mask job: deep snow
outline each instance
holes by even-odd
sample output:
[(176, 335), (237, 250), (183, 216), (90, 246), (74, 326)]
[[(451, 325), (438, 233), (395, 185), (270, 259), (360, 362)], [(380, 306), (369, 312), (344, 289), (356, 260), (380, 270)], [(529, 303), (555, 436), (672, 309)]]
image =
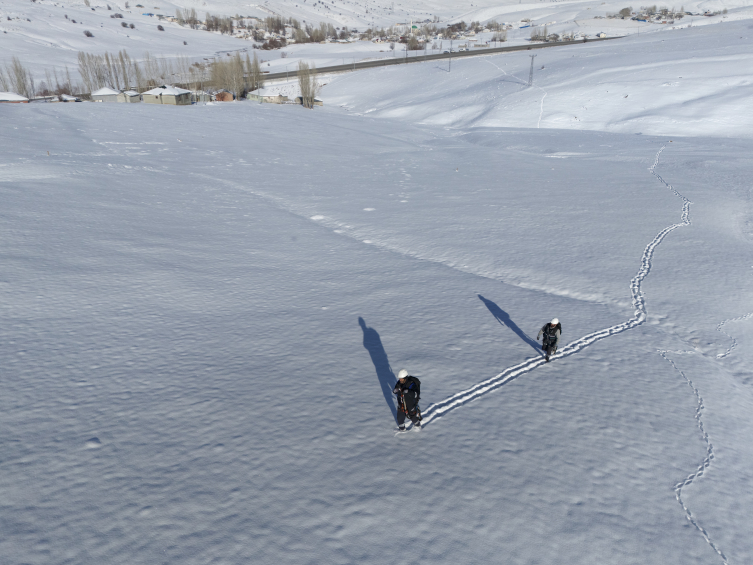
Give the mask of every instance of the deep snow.
[[(707, 138), (682, 121), (682, 100), (666, 97), (664, 122), (654, 119), (654, 136), (594, 119), (590, 131), (547, 119), (549, 106), (569, 98), (561, 76), (536, 82), (548, 91), (538, 124), (532, 123), (524, 90), (516, 103), (498, 69), (516, 60), (503, 55), (461, 63), (445, 76), (431, 64), (345, 75), (327, 84), (321, 109), (242, 103), (171, 107), (110, 104), (41, 104), (0, 106), (0, 365), (0, 520), (0, 553), (8, 563), (665, 563), (670, 564), (749, 563), (753, 558), (749, 527), (753, 502), (751, 315), (753, 311), (750, 184), (753, 142), (730, 123), (746, 119), (716, 91), (696, 107)], [(682, 60), (689, 32), (712, 54), (714, 71), (732, 77), (728, 96), (746, 101), (746, 85), (734, 83), (737, 63), (748, 55), (720, 33), (685, 30), (666, 35), (677, 44), (658, 58)], [(426, 429), (395, 437), (393, 377), (402, 366), (421, 379)], [(570, 55), (619, 68), (650, 47), (637, 37), (624, 47), (554, 49), (555, 70)], [(543, 365), (534, 338), (542, 324), (555, 315), (564, 323), (562, 355)], [(443, 123), (472, 79), (468, 100), (488, 99), (488, 114), (505, 123), (484, 122), (478, 115)], [(618, 103), (604, 98), (601, 114), (623, 120)], [(641, 86), (647, 104), (662, 88), (648, 80)], [(372, 92), (390, 103), (372, 112)]]

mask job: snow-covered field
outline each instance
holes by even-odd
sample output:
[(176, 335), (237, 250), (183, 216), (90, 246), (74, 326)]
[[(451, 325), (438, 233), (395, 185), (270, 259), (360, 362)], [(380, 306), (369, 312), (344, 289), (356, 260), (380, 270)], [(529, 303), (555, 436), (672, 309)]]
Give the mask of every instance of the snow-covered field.
[[(410, 563), (673, 564), (752, 563), (753, 397), (753, 209), (749, 22), (742, 21), (538, 52), (534, 88), (527, 88), (528, 52), (452, 61), (452, 72), (436, 62), (326, 77), (325, 106), (313, 109), (246, 102), (172, 107), (143, 104), (0, 104), (0, 431), (0, 560), (3, 564)], [(421, 378), (425, 430), (395, 436), (393, 384), (400, 367)], [(535, 333), (554, 315), (563, 322), (563, 346), (549, 365), (541, 360)]]
[(395, 118), (408, 122), (458, 127), (512, 127), (580, 129), (633, 133), (695, 136), (702, 135), (745, 137), (753, 136), (753, 115), (749, 110), (753, 101), (753, 82), (750, 71), (753, 67), (753, 22), (741, 22), (677, 30), (670, 34), (651, 34), (577, 46), (550, 48), (536, 52), (533, 90), (527, 87), (531, 55), (526, 52), (453, 60), (451, 70), (447, 61), (376, 70), (381, 79), (365, 79), (362, 73), (339, 75), (325, 90), (327, 103), (343, 105), (360, 114)]

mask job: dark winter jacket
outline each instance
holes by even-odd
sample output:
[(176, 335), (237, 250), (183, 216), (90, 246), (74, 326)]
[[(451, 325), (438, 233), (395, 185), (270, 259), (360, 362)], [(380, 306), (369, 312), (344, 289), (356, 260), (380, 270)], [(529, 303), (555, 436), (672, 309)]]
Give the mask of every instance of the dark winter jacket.
[(398, 380), (393, 390), (393, 394), (396, 394), (398, 399), (398, 409), (403, 411), (403, 399), (405, 402), (405, 407), (409, 413), (415, 411), (416, 408), (420, 399), (420, 382), (418, 378), (411, 376), (407, 376), (402, 383)]
[(544, 345), (552, 345), (557, 346), (561, 335), (561, 324), (557, 324), (553, 329), (550, 323), (546, 323), (541, 329), (537, 337), (537, 340), (543, 336), (544, 337), (543, 341)]

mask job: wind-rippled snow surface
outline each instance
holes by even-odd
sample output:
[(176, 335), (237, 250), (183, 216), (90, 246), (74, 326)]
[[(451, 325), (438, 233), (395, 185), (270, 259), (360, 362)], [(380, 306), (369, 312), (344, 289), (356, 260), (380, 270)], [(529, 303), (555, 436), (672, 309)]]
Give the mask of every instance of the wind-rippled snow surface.
[[(351, 115), (329, 106), (315, 109), (245, 103), (177, 108), (144, 105), (71, 104), (14, 106), (0, 109), (0, 367), (0, 562), (15, 564), (397, 563), (742, 564), (753, 561), (751, 471), (751, 271), (751, 140), (653, 137), (611, 133), (489, 128), (451, 130)], [(463, 401), (418, 432), (394, 436), (393, 376), (403, 367), (421, 379), (424, 410), (530, 359), (529, 370)], [(563, 322), (563, 356), (537, 365), (536, 332), (555, 315)]]

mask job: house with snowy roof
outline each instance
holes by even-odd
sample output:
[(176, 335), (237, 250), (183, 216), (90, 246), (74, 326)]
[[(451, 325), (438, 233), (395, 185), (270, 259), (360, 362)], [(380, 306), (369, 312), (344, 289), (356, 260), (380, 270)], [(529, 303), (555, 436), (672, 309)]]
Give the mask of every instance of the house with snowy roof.
[(122, 103), (137, 103), (141, 102), (141, 98), (139, 93), (132, 90), (121, 91), (117, 96), (117, 102)]
[(142, 98), (144, 103), (176, 105), (191, 105), (191, 91), (172, 86), (163, 85), (143, 93)]
[(0, 103), (29, 103), (28, 99), (20, 95), (14, 93), (8, 92), (0, 92)]
[(118, 91), (112, 89), (107, 87), (103, 87), (94, 92), (90, 94), (92, 101), (97, 102), (117, 102)]

